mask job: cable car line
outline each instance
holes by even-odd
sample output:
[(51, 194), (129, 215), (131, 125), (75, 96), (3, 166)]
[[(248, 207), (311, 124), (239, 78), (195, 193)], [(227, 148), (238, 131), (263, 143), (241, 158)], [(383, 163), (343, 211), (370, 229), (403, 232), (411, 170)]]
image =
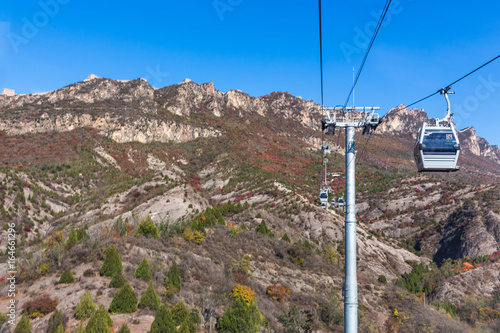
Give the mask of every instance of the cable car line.
[[(494, 61), (500, 58), (500, 55), (497, 55), (497, 56), (485, 63), (456, 80), (450, 84), (445, 87), (447, 88), (441, 88), (435, 92), (410, 104), (406, 105), (407, 108), (431, 97), (443, 91), (443, 89), (448, 90), (452, 87), (451, 86), (457, 83), (475, 72), (489, 64)], [(397, 108), (396, 111), (398, 110)]]
[(381, 27), (383, 21), (385, 17), (390, 5), (392, 1), (393, 0), (387, 0), (384, 6), (383, 12), (382, 13), (377, 24), (377, 26), (372, 37), (360, 66), (359, 70), (356, 76), (355, 80), (351, 89), (343, 106), (345, 108), (347, 105), (349, 101), (351, 94), (352, 94), (356, 84), (362, 71), (367, 58), (369, 53)]
[(323, 109), (324, 105), (324, 98), (323, 77), (323, 61), (322, 40), (322, 23), (321, 4), (321, 0), (319, 0), (319, 37), (320, 57), (320, 66), (321, 86), (321, 106)]
[(463, 76), (457, 80), (447, 86), (447, 88), (451, 87), (453, 85), (458, 82), (485, 66), (497, 59), (500, 58), (500, 54), (489, 61), (480, 66), (467, 74)]

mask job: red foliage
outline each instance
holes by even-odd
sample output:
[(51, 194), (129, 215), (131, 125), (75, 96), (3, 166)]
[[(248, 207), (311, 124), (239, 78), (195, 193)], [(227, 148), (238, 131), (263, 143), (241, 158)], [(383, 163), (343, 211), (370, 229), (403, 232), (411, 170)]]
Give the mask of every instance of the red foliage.
[(272, 298), (281, 302), (283, 302), (288, 294), (290, 294), (290, 290), (287, 288), (279, 284), (272, 284), (274, 285), (270, 285), (267, 287), (267, 291), (266, 293)]
[(44, 293), (44, 294), (39, 295), (33, 299), (28, 300), (25, 304), (24, 307), (28, 314), (29, 315), (35, 312), (38, 312), (44, 315), (48, 314), (55, 310), (58, 304), (58, 300), (50, 298), (49, 294)]

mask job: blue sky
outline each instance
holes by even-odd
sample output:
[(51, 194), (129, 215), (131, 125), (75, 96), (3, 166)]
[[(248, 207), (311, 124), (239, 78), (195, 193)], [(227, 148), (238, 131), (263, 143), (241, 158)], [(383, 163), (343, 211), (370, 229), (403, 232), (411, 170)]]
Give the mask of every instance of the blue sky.
[[(117, 79), (147, 78), (153, 86), (160, 87), (181, 82), (186, 77), (198, 83), (213, 82), (218, 90), (239, 89), (253, 96), (265, 95), (274, 91), (285, 91), (320, 103), (318, 23), (317, 1), (205, 0), (159, 1), (144, 0), (139, 2), (60, 0), (23, 1), (3, 0), (0, 10), (0, 88), (7, 87), (22, 93), (50, 91), (84, 79), (90, 74)], [(445, 1), (393, 0), (393, 4), (368, 58), (355, 91), (356, 106), (380, 106), (382, 114), (402, 103), (409, 104), (452, 82), (500, 53), (500, 2), (491, 0), (476, 2), (463, 0)], [(357, 68), (362, 60), (366, 45), (385, 1), (333, 1), (323, 0), (323, 27), (325, 106), (344, 104), (352, 82), (352, 67)], [(500, 110), (500, 59), (454, 85), (452, 90), (456, 92), (451, 98), (458, 129), (474, 125), (478, 134), (493, 144), (500, 144), (498, 125)], [(437, 95), (414, 107), (423, 108), (432, 117), (443, 117), (446, 107), (444, 97)]]

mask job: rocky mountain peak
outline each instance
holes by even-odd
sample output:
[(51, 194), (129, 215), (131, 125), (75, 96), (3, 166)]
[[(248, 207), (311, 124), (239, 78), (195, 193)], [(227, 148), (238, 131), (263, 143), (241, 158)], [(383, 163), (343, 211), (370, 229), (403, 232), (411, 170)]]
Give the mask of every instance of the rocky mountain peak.
[(422, 125), (423, 122), (427, 122), (429, 119), (427, 115), (423, 110), (417, 109), (408, 109), (403, 103), (397, 107), (389, 111), (383, 118), (383, 123), (378, 127), (377, 131), (380, 133), (403, 134), (407, 134), (412, 136), (413, 138), (417, 137), (418, 130)]
[(458, 133), (460, 141), (462, 148), (469, 150), (473, 154), (479, 156), (484, 156), (497, 163), (500, 164), (500, 150), (497, 145), (490, 145), (486, 139), (477, 136), (475, 128), (471, 126), (459, 131)]

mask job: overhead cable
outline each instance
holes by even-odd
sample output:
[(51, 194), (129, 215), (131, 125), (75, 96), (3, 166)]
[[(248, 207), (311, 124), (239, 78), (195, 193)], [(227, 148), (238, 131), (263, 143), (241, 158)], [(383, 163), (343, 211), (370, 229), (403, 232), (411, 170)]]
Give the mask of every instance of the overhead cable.
[(382, 24), (392, 0), (387, 0), (383, 9), (382, 13), (380, 17), (373, 35), (369, 44), (367, 48), (366, 52), (362, 61), (354, 82), (345, 102), (343, 108), (347, 107), (348, 102), (357, 82), (362, 71), (367, 58), (370, 51), (377, 36)]

